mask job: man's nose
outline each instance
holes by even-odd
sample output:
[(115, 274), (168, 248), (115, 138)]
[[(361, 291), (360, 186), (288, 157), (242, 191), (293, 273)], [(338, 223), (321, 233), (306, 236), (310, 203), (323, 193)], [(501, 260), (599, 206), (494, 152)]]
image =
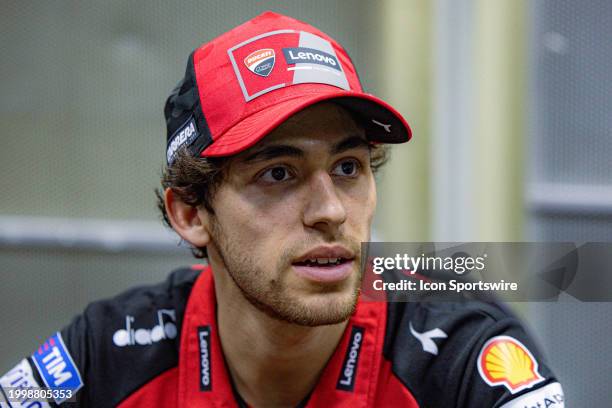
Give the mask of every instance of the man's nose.
[(303, 217), (303, 221), (306, 226), (319, 229), (326, 232), (330, 232), (334, 233), (336, 229), (346, 221), (346, 210), (338, 191), (331, 176), (324, 171), (320, 171), (313, 174), (308, 183), (308, 188)]

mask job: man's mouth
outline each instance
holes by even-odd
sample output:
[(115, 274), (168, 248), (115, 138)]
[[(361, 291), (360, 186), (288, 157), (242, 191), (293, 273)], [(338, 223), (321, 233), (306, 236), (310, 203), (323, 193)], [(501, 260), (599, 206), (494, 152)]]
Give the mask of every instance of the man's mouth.
[(294, 270), (298, 276), (311, 281), (320, 282), (330, 282), (328, 283), (338, 282), (347, 278), (352, 273), (355, 255), (347, 249), (341, 246), (322, 246), (314, 248), (295, 260), (292, 264)]
[(305, 261), (299, 262), (294, 263), (294, 265), (311, 267), (315, 266), (324, 267), (330, 267), (340, 265), (344, 263), (351, 261), (345, 258), (312, 258), (314, 259), (309, 259)]

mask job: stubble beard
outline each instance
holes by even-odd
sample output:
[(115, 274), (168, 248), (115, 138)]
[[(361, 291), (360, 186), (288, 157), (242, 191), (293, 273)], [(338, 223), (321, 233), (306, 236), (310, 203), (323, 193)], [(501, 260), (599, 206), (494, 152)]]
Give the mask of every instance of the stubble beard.
[[(245, 251), (235, 244), (228, 237), (215, 219), (211, 224), (220, 257), (234, 283), (239, 289), (245, 299), (256, 308), (274, 319), (298, 325), (312, 327), (326, 325), (337, 324), (347, 320), (355, 311), (359, 296), (362, 277), (361, 267), (357, 268), (358, 278), (354, 280), (353, 286), (350, 290), (350, 296), (346, 296), (346, 289), (341, 293), (330, 291), (326, 293), (322, 291), (322, 295), (326, 297), (335, 296), (336, 299), (326, 299), (320, 307), (309, 307), (300, 299), (290, 295), (281, 274), (277, 272), (272, 279), (266, 277), (266, 273), (261, 268), (254, 265), (253, 259), (246, 256)], [(273, 267), (279, 272), (295, 259), (296, 251), (285, 249)], [(359, 267), (360, 263), (359, 255), (360, 251), (359, 245), (351, 245), (351, 249), (358, 255), (353, 261)]]

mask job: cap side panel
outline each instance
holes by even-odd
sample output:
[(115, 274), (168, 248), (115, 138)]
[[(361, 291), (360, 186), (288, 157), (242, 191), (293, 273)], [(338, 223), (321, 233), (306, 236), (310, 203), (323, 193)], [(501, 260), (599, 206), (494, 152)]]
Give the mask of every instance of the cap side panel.
[[(190, 150), (194, 155), (199, 156), (203, 150), (212, 144), (213, 140), (204, 111), (203, 113), (200, 97), (200, 93), (196, 91), (195, 93), (194, 116), (200, 134), (191, 147)], [(188, 61), (187, 71), (193, 82), (193, 86), (197, 89), (200, 89), (194, 67), (194, 59), (196, 51), (192, 52)]]

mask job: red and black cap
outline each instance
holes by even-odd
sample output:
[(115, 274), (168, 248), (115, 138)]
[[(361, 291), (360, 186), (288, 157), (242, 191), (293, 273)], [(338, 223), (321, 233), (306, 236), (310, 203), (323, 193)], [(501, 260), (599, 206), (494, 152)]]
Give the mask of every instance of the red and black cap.
[(382, 143), (404, 143), (412, 137), (410, 127), (401, 115), (384, 101), (363, 91), (356, 71), (348, 54), (337, 42), (319, 30), (301, 21), (271, 12), (266, 12), (199, 47), (189, 57), (185, 75), (166, 101), (164, 112), (167, 126), (167, 163), (171, 164), (177, 151), (185, 146), (195, 156), (208, 157), (233, 155), (252, 146), (293, 114), (317, 102), (332, 101), (358, 114), (362, 119), (369, 140)]

